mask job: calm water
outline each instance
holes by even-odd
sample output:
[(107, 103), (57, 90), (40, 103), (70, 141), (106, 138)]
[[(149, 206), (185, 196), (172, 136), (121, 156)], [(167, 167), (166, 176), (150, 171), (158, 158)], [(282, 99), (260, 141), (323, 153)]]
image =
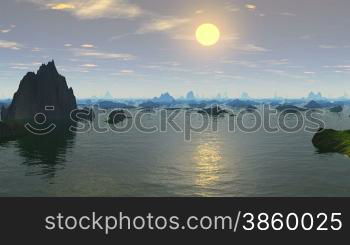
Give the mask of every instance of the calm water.
[[(272, 134), (261, 131), (255, 133), (227, 132), (228, 117), (210, 120), (217, 120), (219, 131), (209, 129), (202, 133), (192, 134), (192, 140), (185, 143), (183, 133), (178, 133), (171, 130), (165, 133), (144, 134), (134, 129), (127, 133), (119, 134), (111, 132), (103, 134), (92, 132), (84, 134), (69, 134), (59, 133), (46, 137), (29, 137), (6, 143), (0, 145), (0, 196), (350, 196), (350, 159), (340, 154), (318, 154), (311, 142), (312, 134), (302, 131), (291, 134), (281, 132)], [(339, 129), (350, 128), (350, 112), (348, 108), (343, 114), (328, 113), (324, 116), (327, 127)], [(147, 115), (144, 119), (145, 126), (159, 123), (159, 115)], [(194, 121), (200, 122), (200, 117), (194, 117)], [(183, 121), (182, 114), (177, 121)], [(296, 119), (290, 117), (291, 122)], [(244, 118), (248, 121), (253, 119)]]

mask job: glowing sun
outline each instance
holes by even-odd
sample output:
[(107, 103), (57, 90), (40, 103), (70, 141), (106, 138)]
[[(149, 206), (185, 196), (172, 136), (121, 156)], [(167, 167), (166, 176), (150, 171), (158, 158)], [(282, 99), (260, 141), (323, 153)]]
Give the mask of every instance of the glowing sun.
[(196, 38), (199, 43), (204, 46), (212, 46), (216, 44), (220, 39), (220, 31), (217, 26), (216, 26), (212, 24), (203, 24), (199, 26), (196, 31)]

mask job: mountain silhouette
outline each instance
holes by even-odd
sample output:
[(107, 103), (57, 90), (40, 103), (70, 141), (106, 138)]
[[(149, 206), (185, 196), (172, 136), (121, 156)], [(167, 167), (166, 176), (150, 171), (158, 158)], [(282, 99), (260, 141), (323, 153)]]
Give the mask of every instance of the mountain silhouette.
[(36, 73), (32, 72), (27, 73), (21, 81), (18, 89), (13, 98), (12, 102), (8, 108), (3, 108), (1, 112), (1, 117), (3, 121), (24, 120), (33, 120), (37, 113), (44, 113), (49, 120), (69, 120), (71, 111), (77, 108), (76, 99), (72, 88), (68, 88), (66, 79), (58, 73), (54, 61), (52, 61), (47, 64), (43, 64)]

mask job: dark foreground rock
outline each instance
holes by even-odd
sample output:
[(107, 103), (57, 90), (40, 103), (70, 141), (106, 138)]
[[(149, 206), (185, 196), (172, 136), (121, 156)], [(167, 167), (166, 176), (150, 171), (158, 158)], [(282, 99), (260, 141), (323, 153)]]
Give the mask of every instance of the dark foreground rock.
[(18, 89), (13, 98), (12, 102), (8, 108), (3, 108), (1, 112), (1, 117), (3, 121), (22, 121), (33, 120), (35, 115), (38, 113), (45, 113), (48, 120), (70, 120), (70, 113), (77, 108), (76, 100), (72, 88), (68, 88), (65, 77), (61, 76), (57, 71), (54, 60), (46, 65), (44, 64), (40, 67), (37, 73), (31, 72), (27, 73), (21, 81)]
[(350, 130), (343, 131), (339, 131), (331, 129), (324, 129), (326, 130), (321, 129), (320, 131), (315, 134), (312, 140), (314, 146), (318, 149), (320, 153), (339, 153), (344, 154), (348, 156), (350, 156)]
[(28, 133), (25, 129), (23, 125), (15, 123), (1, 122), (0, 123), (0, 142), (5, 141), (17, 139), (19, 137), (21, 137), (27, 134)]

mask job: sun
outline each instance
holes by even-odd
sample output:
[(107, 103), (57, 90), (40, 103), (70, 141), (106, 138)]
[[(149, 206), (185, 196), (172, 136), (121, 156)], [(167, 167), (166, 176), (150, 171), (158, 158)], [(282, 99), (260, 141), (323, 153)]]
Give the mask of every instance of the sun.
[(199, 43), (204, 46), (212, 46), (216, 44), (220, 39), (220, 31), (216, 25), (207, 23), (208, 24), (203, 24), (198, 27), (196, 31), (196, 38)]

